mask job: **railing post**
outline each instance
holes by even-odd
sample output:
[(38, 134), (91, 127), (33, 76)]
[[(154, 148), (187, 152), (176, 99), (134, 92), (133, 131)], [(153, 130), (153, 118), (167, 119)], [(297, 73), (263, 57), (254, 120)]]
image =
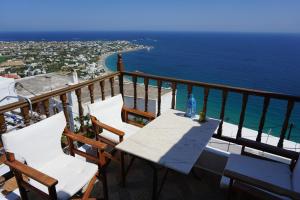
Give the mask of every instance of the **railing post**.
[(77, 98), (78, 104), (79, 114), (80, 130), (80, 131), (84, 131), (84, 117), (83, 115), (84, 113), (82, 105), (81, 94), (81, 89), (79, 88), (80, 89), (76, 89), (75, 91)]
[(267, 112), (270, 100), (270, 98), (269, 97), (265, 97), (264, 100), (263, 109), (261, 117), (259, 126), (258, 133), (256, 140), (257, 142), (261, 142), (261, 138), (263, 130), (264, 125)]
[(111, 90), (111, 97), (115, 96), (114, 95), (114, 77), (112, 77), (109, 79)]
[(145, 77), (144, 79), (145, 91), (145, 101), (144, 105), (145, 103), (144, 107), (144, 111), (147, 112), (148, 110), (148, 89), (149, 79)]
[(205, 87), (204, 90), (204, 97), (202, 98), (204, 98), (203, 102), (203, 106), (202, 111), (205, 115), (206, 117), (207, 109), (207, 105), (209, 92), (209, 88)]
[(287, 106), (287, 110), (285, 116), (284, 122), (282, 126), (280, 137), (279, 141), (277, 146), (281, 148), (283, 147), (283, 143), (285, 136), (288, 126), (290, 117), (294, 106), (294, 102), (293, 100), (289, 100)]
[(5, 133), (7, 130), (7, 128), (4, 115), (2, 112), (0, 115), (0, 134)]
[(104, 80), (100, 81), (101, 94), (102, 100), (105, 100), (105, 80)]
[(61, 100), (64, 113), (66, 120), (68, 130), (69, 128), (70, 130), (69, 117), (69, 116), (67, 104), (67, 96), (66, 94), (62, 94), (61, 96), (60, 94), (60, 100)]
[(161, 93), (162, 81), (161, 80), (157, 80), (158, 95), (158, 109), (157, 116), (160, 116), (161, 114)]
[(188, 99), (192, 93), (193, 87), (193, 85), (189, 84), (188, 84), (187, 88), (188, 94)]
[(221, 122), (220, 120), (219, 126), (217, 131), (217, 135), (220, 136), (222, 135), (222, 128), (224, 120), (225, 110), (226, 104), (228, 93), (228, 91), (227, 90), (223, 90), (222, 93), (222, 103), (220, 115)]
[(117, 70), (120, 72), (119, 79), (119, 84), (120, 92), (122, 95), (123, 96), (124, 96), (123, 83), (123, 77), (124, 67), (123, 63), (122, 56), (121, 54), (118, 54), (117, 66)]
[(175, 101), (176, 95), (176, 91), (177, 83), (176, 82), (172, 82), (171, 86), (172, 90), (172, 97), (171, 108), (174, 109), (175, 109), (175, 107), (176, 101), (175, 103), (176, 99)]
[(248, 94), (244, 93), (243, 95), (242, 102), (242, 106), (240, 115), (240, 119), (238, 127), (238, 129), (237, 133), (236, 138), (240, 138), (241, 136), (243, 125), (245, 116), (246, 108), (248, 100)]
[(47, 99), (43, 101), (44, 112), (45, 112), (46, 117), (49, 117), (50, 116), (49, 105), (49, 99)]
[(31, 125), (30, 124), (29, 108), (28, 106), (27, 106), (23, 107), (22, 106), (21, 111), (24, 121), (24, 124), (27, 126)]
[(90, 99), (91, 103), (94, 103), (94, 84), (90, 84), (89, 86), (88, 84), (88, 88), (90, 95)]
[(138, 108), (137, 107), (137, 76), (132, 76), (133, 87), (134, 91), (134, 109)]

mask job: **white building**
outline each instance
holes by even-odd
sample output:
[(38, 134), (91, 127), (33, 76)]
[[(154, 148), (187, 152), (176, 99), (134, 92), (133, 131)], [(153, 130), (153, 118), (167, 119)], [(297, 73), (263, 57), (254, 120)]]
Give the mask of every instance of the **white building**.
[(16, 101), (16, 99), (10, 98), (5, 98), (8, 96), (16, 96), (16, 93), (14, 88), (15, 84), (15, 80), (11, 78), (8, 78), (0, 77), (0, 106), (6, 105), (7, 104), (12, 103)]

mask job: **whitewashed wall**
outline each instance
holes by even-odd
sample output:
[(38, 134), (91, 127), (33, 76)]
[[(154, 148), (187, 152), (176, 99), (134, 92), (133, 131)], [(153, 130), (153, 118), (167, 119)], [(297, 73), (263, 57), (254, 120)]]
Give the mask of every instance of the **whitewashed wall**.
[[(14, 91), (15, 80), (11, 78), (8, 78), (0, 77), (0, 100), (1, 100), (7, 96), (16, 96), (15, 89)], [(2, 106), (17, 101), (17, 99), (11, 98), (12, 99), (7, 99), (0, 102), (0, 106)]]

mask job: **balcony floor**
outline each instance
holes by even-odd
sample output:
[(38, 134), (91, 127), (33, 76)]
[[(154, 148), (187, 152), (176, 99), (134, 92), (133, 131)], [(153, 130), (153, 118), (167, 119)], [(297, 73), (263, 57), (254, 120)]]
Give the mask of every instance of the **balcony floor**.
[[(191, 174), (187, 176), (170, 170), (159, 199), (163, 200), (164, 199), (186, 199), (226, 199), (226, 192), (219, 189), (219, 177), (211, 174), (200, 172), (202, 178), (201, 180), (197, 179)], [(151, 199), (152, 183), (152, 169), (145, 163), (147, 162), (137, 159), (136, 158), (128, 175), (127, 180), (127, 184), (125, 188), (120, 187), (120, 173), (119, 164), (111, 163), (108, 169), (109, 199), (112, 200), (144, 200)], [(99, 193), (99, 186), (95, 186), (94, 193), (97, 197), (101, 196)], [(161, 179), (165, 171), (162, 167), (159, 171), (159, 178)]]

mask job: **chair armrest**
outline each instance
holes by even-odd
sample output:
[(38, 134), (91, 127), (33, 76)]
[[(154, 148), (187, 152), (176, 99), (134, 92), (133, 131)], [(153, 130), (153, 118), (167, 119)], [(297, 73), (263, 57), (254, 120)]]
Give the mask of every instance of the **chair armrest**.
[(102, 150), (106, 149), (107, 145), (99, 141), (98, 141), (91, 139), (79, 134), (76, 134), (67, 129), (64, 130), (64, 135), (69, 138), (73, 140), (74, 141), (78, 141), (82, 143), (90, 145), (95, 148)]
[(155, 115), (153, 113), (141, 111), (141, 110), (134, 109), (123, 106), (122, 110), (125, 112), (125, 115), (128, 115), (128, 113), (135, 115), (141, 116), (150, 120), (150, 121), (154, 119), (155, 119)]
[(101, 128), (111, 132), (121, 137), (122, 137), (126, 134), (124, 132), (120, 130), (115, 128), (103, 123), (96, 119), (96, 117), (91, 116), (91, 120), (93, 124)]
[(57, 184), (58, 182), (57, 180), (35, 169), (16, 160), (10, 161), (6, 160), (4, 163), (14, 170), (16, 170), (22, 174), (26, 175), (27, 177), (31, 178), (36, 181), (48, 187), (48, 188), (53, 186)]

